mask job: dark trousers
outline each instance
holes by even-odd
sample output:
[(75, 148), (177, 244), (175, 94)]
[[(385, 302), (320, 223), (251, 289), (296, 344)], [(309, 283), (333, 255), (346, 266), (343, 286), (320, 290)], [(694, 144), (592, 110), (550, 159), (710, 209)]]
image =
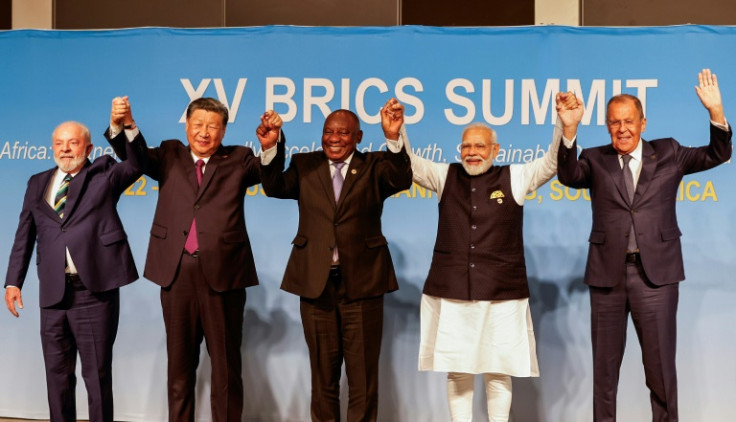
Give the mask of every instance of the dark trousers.
[(377, 417), (378, 393), (378, 364), (381, 345), (383, 318), (383, 296), (372, 298), (350, 301), (345, 298), (344, 288), (338, 267), (332, 270), (325, 290), (318, 299), (301, 298), (300, 309), (304, 332), (309, 351), (312, 385), (311, 411), (312, 421), (340, 421), (339, 391), (342, 362), (345, 361), (349, 392), (347, 420), (351, 422), (358, 421), (375, 421)]
[(650, 391), (650, 399), (652, 410), (652, 420), (656, 422), (674, 422), (678, 420), (677, 399), (677, 382), (675, 361), (676, 347), (676, 315), (679, 293), (679, 283), (656, 287), (649, 281), (639, 263), (628, 263), (626, 282), (610, 288), (590, 287), (592, 341), (594, 364), (594, 421), (599, 422), (616, 422), (616, 399), (620, 367), (624, 353), (628, 315), (631, 314), (641, 348), (647, 386)]
[(245, 288), (223, 292), (216, 292), (207, 284), (199, 264), (199, 259), (184, 253), (177, 276), (172, 285), (161, 290), (161, 300), (167, 337), (169, 422), (194, 422), (196, 373), (200, 358), (200, 346), (204, 337), (211, 362), (211, 402), (212, 422), (240, 421), (243, 407), (243, 394), (241, 353), (243, 314), (246, 298)]
[(113, 346), (117, 334), (119, 317), (119, 289), (94, 294), (86, 289), (80, 280), (67, 281), (64, 298), (61, 303), (49, 308), (41, 308), (41, 337), (45, 368), (51, 421), (76, 422), (76, 369), (77, 353), (79, 353), (82, 367), (82, 375), (88, 395), (89, 418), (91, 422), (113, 422), (112, 366)]

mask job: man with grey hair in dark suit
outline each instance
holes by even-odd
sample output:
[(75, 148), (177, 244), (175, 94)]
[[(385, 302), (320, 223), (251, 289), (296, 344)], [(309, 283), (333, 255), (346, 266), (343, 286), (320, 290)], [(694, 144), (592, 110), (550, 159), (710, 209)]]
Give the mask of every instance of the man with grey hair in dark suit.
[(559, 149), (558, 178), (561, 183), (577, 189), (590, 189), (593, 222), (589, 240), (589, 249), (584, 281), (589, 286), (594, 374), (594, 422), (616, 421), (616, 400), (620, 367), (624, 353), (628, 315), (631, 315), (639, 339), (654, 421), (678, 421), (676, 362), (676, 314), (679, 292), (679, 282), (685, 279), (676, 207), (677, 190), (684, 175), (707, 170), (727, 161), (732, 156), (731, 130), (726, 121), (716, 75), (705, 69), (698, 75), (699, 83), (695, 88), (697, 95), (710, 116), (710, 144), (700, 147), (684, 147), (671, 137), (649, 141), (641, 139), (647, 123), (639, 98), (625, 94), (614, 96), (608, 101), (606, 125), (611, 138), (611, 144), (583, 149), (578, 158), (576, 138), (565, 135), (565, 146)]

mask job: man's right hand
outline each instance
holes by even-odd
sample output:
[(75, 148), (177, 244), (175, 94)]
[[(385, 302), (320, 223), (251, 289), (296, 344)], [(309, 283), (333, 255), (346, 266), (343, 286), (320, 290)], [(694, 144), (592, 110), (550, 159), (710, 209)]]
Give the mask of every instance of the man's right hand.
[(5, 299), (8, 310), (16, 317), (20, 317), (15, 306), (16, 301), (18, 305), (18, 309), (23, 309), (23, 305), (21, 291), (19, 287), (13, 286), (7, 286), (6, 289)]

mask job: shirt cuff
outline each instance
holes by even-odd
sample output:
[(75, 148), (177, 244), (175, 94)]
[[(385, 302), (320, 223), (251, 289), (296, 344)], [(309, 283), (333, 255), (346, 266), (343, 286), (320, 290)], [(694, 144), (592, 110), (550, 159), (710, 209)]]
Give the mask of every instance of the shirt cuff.
[(270, 164), (275, 157), (276, 156), (279, 139), (278, 143), (277, 144), (266, 150), (261, 151), (260, 157), (261, 163), (262, 165), (266, 166)]
[(400, 133), (398, 140), (393, 140), (386, 138), (387, 149), (393, 153), (397, 153), (401, 151), (403, 144), (403, 139), (401, 135)]
[[(124, 129), (128, 142), (132, 142), (135, 138), (140, 132), (137, 126), (131, 129)], [(109, 128), (109, 135), (111, 139), (116, 137), (120, 133), (123, 128), (122, 126), (115, 126), (111, 121)]]
[(568, 149), (572, 148), (573, 145), (576, 140), (576, 137), (575, 137), (571, 140), (567, 139), (564, 135), (562, 135), (562, 139), (565, 146)]
[(722, 130), (727, 131), (729, 130), (729, 126), (727, 121), (724, 117), (724, 120), (726, 120), (726, 123), (724, 124), (719, 123), (712, 120), (710, 120), (710, 123), (716, 127)]

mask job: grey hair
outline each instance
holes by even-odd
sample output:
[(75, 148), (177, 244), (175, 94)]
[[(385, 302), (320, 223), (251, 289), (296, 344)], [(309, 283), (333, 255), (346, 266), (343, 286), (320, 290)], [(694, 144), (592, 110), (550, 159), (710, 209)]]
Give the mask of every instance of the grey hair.
[(473, 129), (479, 129), (487, 131), (490, 135), (491, 144), (497, 143), (497, 135), (495, 131), (488, 125), (482, 122), (475, 122), (470, 124), (465, 127), (462, 133), (462, 138), (464, 138), (467, 131)]

